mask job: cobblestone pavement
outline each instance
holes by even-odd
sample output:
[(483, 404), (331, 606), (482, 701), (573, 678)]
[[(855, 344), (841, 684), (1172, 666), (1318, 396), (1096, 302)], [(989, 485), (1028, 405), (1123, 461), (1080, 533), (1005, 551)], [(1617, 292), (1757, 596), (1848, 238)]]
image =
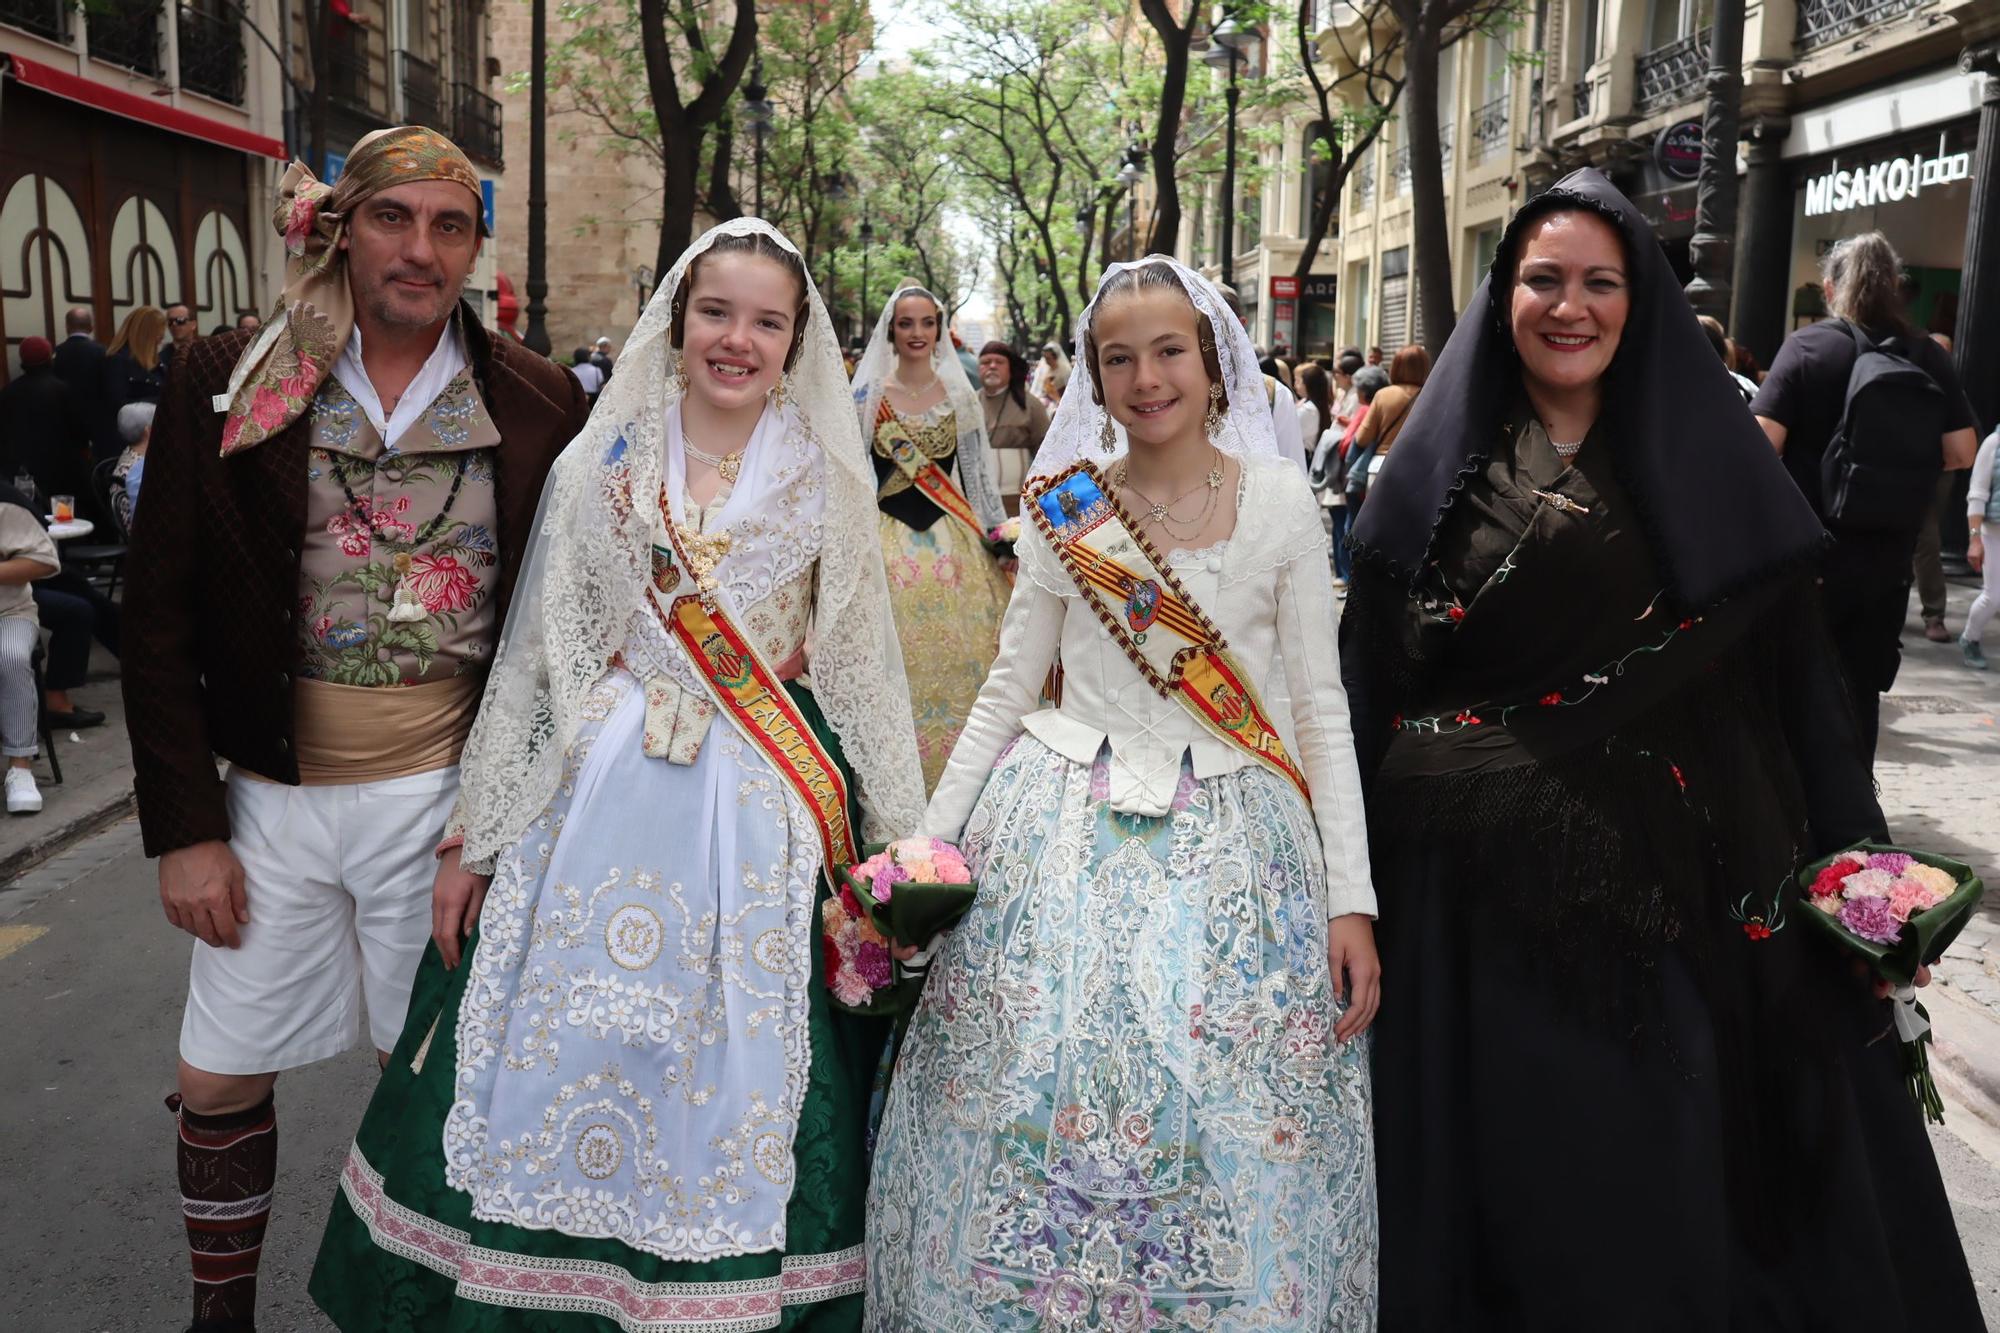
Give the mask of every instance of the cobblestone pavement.
[[(1948, 952), (1937, 976), (2000, 1020), (2000, 669), (1981, 674), (1962, 666), (1958, 643), (1934, 644), (1924, 638), (1913, 595), (1910, 620), (1903, 637), (1903, 662), (1894, 690), (1885, 696), (1875, 772), (1891, 834), (1896, 841), (1964, 860), (1988, 881), (1989, 891), (1978, 914)], [(1970, 583), (1952, 582), (1946, 624), (1956, 633), (1977, 590)], [(1988, 644), (2000, 659), (2000, 633), (1988, 632)]]

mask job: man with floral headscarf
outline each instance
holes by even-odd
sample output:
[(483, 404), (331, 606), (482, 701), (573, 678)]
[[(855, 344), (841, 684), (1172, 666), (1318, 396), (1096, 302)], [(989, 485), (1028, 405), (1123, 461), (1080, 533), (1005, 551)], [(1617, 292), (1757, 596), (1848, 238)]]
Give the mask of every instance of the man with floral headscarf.
[(169, 921), (196, 936), (178, 1078), (179, 1176), (194, 1275), (194, 1328), (204, 1332), (253, 1328), (257, 1263), (275, 1175), (275, 1074), (349, 1049), (360, 1039), (362, 1006), (382, 1060), (401, 1032), (416, 966), (429, 935), (434, 850), (456, 794), (458, 762), (548, 469), (588, 412), (582, 388), (567, 371), (483, 330), (459, 298), (484, 237), (479, 179), (461, 152), (435, 130), (402, 126), (361, 139), (331, 190), (294, 163), (274, 215), (288, 255), (287, 284), (269, 323), (195, 342), (177, 364), (155, 426), (147, 470), (148, 520), (137, 531), (127, 603), (126, 695), (145, 850), (161, 859), (160, 894)]

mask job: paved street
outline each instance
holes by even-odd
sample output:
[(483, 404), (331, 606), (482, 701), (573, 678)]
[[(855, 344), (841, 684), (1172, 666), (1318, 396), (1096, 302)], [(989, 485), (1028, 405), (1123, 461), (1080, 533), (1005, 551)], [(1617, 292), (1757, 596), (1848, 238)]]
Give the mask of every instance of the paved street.
[[(41, 1198), (43, 1206), (10, 1210), (0, 1222), (0, 1248), (25, 1260), (0, 1294), (0, 1329), (37, 1333), (122, 1333), (179, 1328), (185, 1322), (186, 1270), (172, 1170), (172, 1124), (161, 1100), (170, 1090), (189, 944), (158, 913), (153, 867), (141, 855), (136, 821), (126, 819), (88, 837), (0, 890), (0, 1006), (15, 1018), (0, 1031), (0, 1120), (13, 1130), (0, 1143), (0, 1175), (11, 1197)], [(1957, 665), (1957, 648), (1927, 644), (1913, 626), (1899, 688), (1887, 708), (1878, 777), (1895, 834), (2000, 872), (2000, 675), (1976, 676)], [(1938, 1028), (1941, 1078), (1952, 1101), (1949, 1126), (1932, 1133), (1990, 1322), (2000, 1327), (2000, 892), (1947, 960), (1929, 1000)], [(262, 1327), (277, 1333), (327, 1329), (303, 1291), (338, 1161), (374, 1081), (371, 1056), (357, 1053), (286, 1077), (279, 1094), (283, 1170), (264, 1265)], [(65, 748), (65, 761), (95, 786), (117, 785), (108, 757), (124, 742), (115, 724)], [(44, 819), (0, 822), (0, 856), (59, 827), (55, 801)], [(1970, 592), (1954, 584), (1951, 625), (1959, 626)], [(76, 790), (68, 819), (99, 807)]]

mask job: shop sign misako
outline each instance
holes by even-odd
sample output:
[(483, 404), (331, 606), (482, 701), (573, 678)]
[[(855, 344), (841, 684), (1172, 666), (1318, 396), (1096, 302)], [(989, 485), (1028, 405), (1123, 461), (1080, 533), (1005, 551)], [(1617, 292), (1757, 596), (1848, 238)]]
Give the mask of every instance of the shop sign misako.
[(1921, 152), (1850, 169), (1833, 170), (1807, 181), (1805, 215), (1809, 217), (1917, 198), (1924, 189), (1969, 179), (1972, 174), (1970, 152), (1942, 153), (1927, 158)]

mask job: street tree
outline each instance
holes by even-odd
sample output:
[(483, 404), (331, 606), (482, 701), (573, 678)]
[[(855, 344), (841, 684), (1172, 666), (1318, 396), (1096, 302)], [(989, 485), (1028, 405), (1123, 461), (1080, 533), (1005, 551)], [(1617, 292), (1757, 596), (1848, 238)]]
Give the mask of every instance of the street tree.
[(1299, 68), (1319, 113), (1310, 128), (1308, 178), (1316, 183), (1295, 275), (1308, 276), (1329, 232), (1348, 178), (1375, 143), (1403, 93), (1403, 33), (1388, 11), (1390, 0), (1359, 0), (1347, 6), (1346, 21), (1328, 25), (1324, 50), (1312, 29), (1316, 5), (1296, 2), (1291, 17)]
[(1523, 0), (1383, 0), (1402, 33), (1404, 80), (1404, 138), (1410, 157), (1413, 262), (1424, 340), (1433, 357), (1438, 354), (1455, 326), (1449, 235), (1444, 196), (1439, 74), (1440, 53), (1446, 40), (1473, 31), (1504, 32), (1518, 22)]

